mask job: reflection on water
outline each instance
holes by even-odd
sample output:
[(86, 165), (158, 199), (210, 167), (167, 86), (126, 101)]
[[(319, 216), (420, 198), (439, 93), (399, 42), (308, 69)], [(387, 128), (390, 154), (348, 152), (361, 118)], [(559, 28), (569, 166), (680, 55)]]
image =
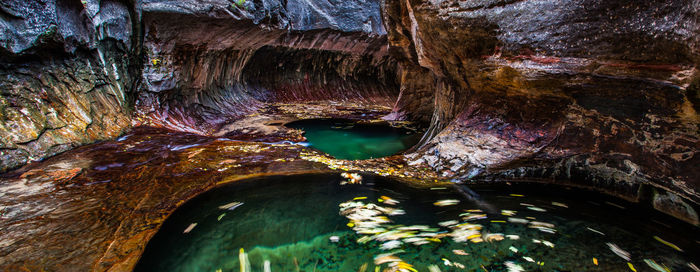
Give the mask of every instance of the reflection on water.
[(277, 177), (253, 180), (222, 187), (206, 193), (187, 203), (169, 218), (147, 247), (136, 270), (141, 271), (576, 271), (693, 271), (693, 262), (697, 262), (699, 234), (695, 228), (647, 209), (591, 193), (534, 185), (473, 188), (469, 198), (454, 188), (415, 189), (383, 178), (363, 175), (361, 179), (346, 175), (333, 174)]
[(351, 121), (339, 119), (313, 119), (309, 120), (303, 120), (290, 123), (285, 126), (304, 130), (304, 135), (313, 147), (330, 155), (338, 159), (356, 160), (363, 159), (377, 158), (389, 156), (405, 150), (416, 144), (420, 138), (420, 135), (414, 131), (402, 128), (395, 128), (386, 123), (358, 123)]

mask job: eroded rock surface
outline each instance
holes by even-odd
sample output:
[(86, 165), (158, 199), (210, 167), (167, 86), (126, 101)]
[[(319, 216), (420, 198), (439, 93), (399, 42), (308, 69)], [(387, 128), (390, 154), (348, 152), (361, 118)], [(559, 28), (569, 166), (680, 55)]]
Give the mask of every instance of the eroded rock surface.
[[(700, 29), (697, 18), (700, 5), (695, 1), (674, 1), (662, 3), (610, 1), (410, 1), (388, 1), (385, 17), (391, 49), (407, 70), (430, 69), (435, 88), (432, 125), (435, 136), (410, 156), (416, 164), (427, 164), (444, 176), (475, 180), (510, 180), (527, 178), (576, 180), (583, 185), (601, 188), (632, 199), (640, 199), (639, 187), (648, 184), (680, 193), (687, 200), (697, 203), (700, 198), (698, 174), (700, 162), (698, 151), (700, 118), (697, 111), (697, 95), (690, 83), (698, 77)], [(426, 79), (403, 77), (401, 86), (411, 86)]]
[[(412, 178), (412, 184), (435, 184), (430, 173), (404, 167), (405, 161), (402, 156), (352, 162), (334, 159), (318, 151), (295, 143), (302, 140), (300, 131), (284, 127), (282, 122), (297, 120), (312, 114), (319, 118), (351, 115), (356, 112), (358, 118), (376, 120), (390, 110), (367, 110), (364, 106), (313, 104), (282, 104), (267, 110), (265, 114), (260, 114), (251, 127), (239, 123), (237, 127), (248, 131), (210, 137), (170, 130), (139, 127), (115, 140), (84, 146), (0, 176), (0, 260), (0, 269), (14, 271), (131, 271), (140, 257), (147, 243), (167, 217), (187, 200), (218, 185), (258, 176), (321, 172), (329, 172), (340, 169), (346, 171), (370, 171), (399, 178)], [(266, 123), (268, 130), (262, 130), (262, 123)], [(258, 136), (250, 142), (249, 135)]]
[(4, 1), (0, 6), (0, 124), (0, 172), (65, 151), (80, 145), (115, 137), (131, 124), (128, 94), (131, 88), (133, 76), (130, 72), (132, 40), (131, 8), (119, 1)]
[[(75, 0), (11, 1), (0, 2), (0, 173), (93, 141), (114, 138), (134, 124), (154, 125), (181, 132), (136, 132), (118, 140), (81, 148), (6, 174), (0, 181), (0, 269), (126, 271), (132, 269), (146, 243), (167, 216), (184, 201), (218, 184), (254, 175), (335, 169), (372, 172), (420, 182), (431, 181), (499, 182), (538, 181), (593, 188), (634, 201), (644, 202), (696, 225), (700, 190), (700, 115), (700, 37), (700, 2), (687, 0), (661, 2), (576, 0), (567, 1), (437, 0), (337, 1), (333, 0), (81, 1)], [(422, 143), (405, 156), (350, 163), (277, 141), (300, 140), (301, 134), (280, 127), (285, 122), (297, 118), (330, 116), (415, 121), (428, 127)]]
[(166, 2), (160, 1), (147, 1), (142, 9), (145, 28), (144, 44), (147, 61), (143, 70), (144, 82), (139, 98), (138, 108), (150, 123), (202, 134), (213, 134), (222, 126), (257, 110), (265, 103), (303, 101), (353, 101), (391, 105), (396, 98), (395, 75), (395, 61), (388, 56), (384, 31), (380, 23), (379, 1), (244, 1), (237, 3), (226, 1), (213, 1), (204, 3), (183, 1)]

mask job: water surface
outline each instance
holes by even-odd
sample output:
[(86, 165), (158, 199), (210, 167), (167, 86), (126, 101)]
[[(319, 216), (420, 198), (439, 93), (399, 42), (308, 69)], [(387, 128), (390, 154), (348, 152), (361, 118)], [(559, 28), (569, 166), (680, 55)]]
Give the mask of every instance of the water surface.
[(362, 184), (344, 184), (339, 174), (322, 174), (260, 178), (221, 187), (203, 194), (185, 204), (172, 215), (149, 243), (135, 271), (241, 271), (240, 259), (244, 254), (251, 271), (265, 271), (264, 266), (267, 261), (271, 271), (382, 271), (392, 267), (401, 271), (517, 271), (653, 271), (668, 269), (674, 271), (691, 271), (690, 262), (697, 263), (699, 235), (696, 228), (651, 210), (619, 200), (587, 192), (533, 184), (523, 186), (475, 187), (471, 189), (461, 186), (427, 189), (412, 188), (384, 178), (364, 175)]
[(284, 126), (303, 130), (305, 136), (312, 147), (324, 152), (338, 159), (356, 160), (385, 157), (396, 154), (409, 148), (416, 144), (420, 139), (421, 135), (409, 129), (394, 127), (385, 122), (365, 123), (360, 123), (348, 120), (338, 119), (311, 119), (307, 120), (295, 121)]

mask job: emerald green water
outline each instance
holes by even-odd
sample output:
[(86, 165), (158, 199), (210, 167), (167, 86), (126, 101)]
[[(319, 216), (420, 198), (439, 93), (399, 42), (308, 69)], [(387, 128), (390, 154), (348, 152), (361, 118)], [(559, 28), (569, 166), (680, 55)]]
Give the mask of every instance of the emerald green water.
[[(471, 192), (463, 187), (427, 189), (411, 188), (384, 178), (364, 175), (363, 184), (340, 185), (343, 179), (337, 174), (320, 174), (261, 178), (222, 187), (205, 193), (183, 205), (169, 218), (149, 243), (135, 271), (249, 271), (240, 267), (239, 255), (242, 248), (246, 254), (251, 271), (265, 271), (264, 262), (269, 262), (270, 271), (446, 271), (631, 271), (630, 265), (638, 271), (655, 271), (653, 265), (675, 271), (692, 271), (689, 265), (698, 263), (700, 236), (696, 228), (643, 207), (591, 193), (553, 188), (532, 184), (525, 186), (480, 187)], [(459, 200), (455, 205), (439, 206), (435, 203), (452, 204), (445, 200)], [(682, 252), (654, 238), (655, 236), (678, 247)], [(232, 209), (225, 209), (228, 203), (244, 203)]]
[(285, 125), (289, 127), (303, 130), (305, 136), (312, 147), (324, 152), (338, 159), (356, 160), (385, 157), (396, 154), (409, 148), (418, 143), (421, 135), (407, 129), (391, 127), (386, 123), (357, 123), (352, 121), (339, 119), (312, 119), (293, 122)]

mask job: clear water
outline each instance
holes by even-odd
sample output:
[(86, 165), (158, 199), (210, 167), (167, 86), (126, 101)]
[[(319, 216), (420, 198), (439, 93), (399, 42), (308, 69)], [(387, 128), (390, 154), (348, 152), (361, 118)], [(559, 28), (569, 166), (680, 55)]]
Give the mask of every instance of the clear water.
[(312, 147), (324, 152), (338, 159), (356, 160), (385, 157), (396, 154), (409, 148), (416, 144), (420, 139), (420, 135), (414, 131), (406, 129), (393, 127), (386, 123), (357, 123), (352, 121), (339, 119), (312, 119), (293, 122), (285, 125), (289, 127), (303, 130), (305, 136)]
[[(241, 249), (246, 253), (251, 271), (264, 271), (264, 262), (269, 261), (271, 271), (381, 271), (399, 265), (399, 261), (381, 263), (394, 257), (401, 260), (403, 271), (411, 271), (406, 264), (419, 271), (481, 271), (538, 271), (631, 271), (630, 265), (638, 271), (654, 271), (647, 262), (676, 271), (691, 271), (688, 263), (697, 262), (699, 234), (695, 228), (647, 209), (594, 194), (528, 184), (528, 190), (512, 186), (504, 187), (475, 188), (473, 192), (458, 191), (456, 186), (439, 190), (411, 188), (380, 177), (364, 176), (363, 184), (340, 185), (343, 180), (339, 175), (322, 174), (262, 178), (225, 186), (205, 193), (185, 204), (170, 217), (149, 243), (135, 271), (242, 271), (239, 260)], [(359, 215), (368, 211), (361, 208), (341, 210), (341, 206), (360, 205), (372, 207), (371, 203), (386, 213), (358, 219)], [(363, 220), (378, 219), (382, 216), (391, 221), (362, 229)], [(454, 205), (438, 207), (435, 203), (447, 199), (460, 200)], [(459, 230), (481, 226), (474, 234), (462, 235)], [(220, 207), (235, 202), (244, 203), (231, 210)], [(613, 253), (612, 245), (627, 253)], [(361, 234), (369, 230), (375, 230), (374, 234)], [(399, 203), (394, 203), (381, 197), (387, 197)], [(678, 247), (682, 252), (660, 240)], [(337, 242), (330, 240), (337, 235)]]

